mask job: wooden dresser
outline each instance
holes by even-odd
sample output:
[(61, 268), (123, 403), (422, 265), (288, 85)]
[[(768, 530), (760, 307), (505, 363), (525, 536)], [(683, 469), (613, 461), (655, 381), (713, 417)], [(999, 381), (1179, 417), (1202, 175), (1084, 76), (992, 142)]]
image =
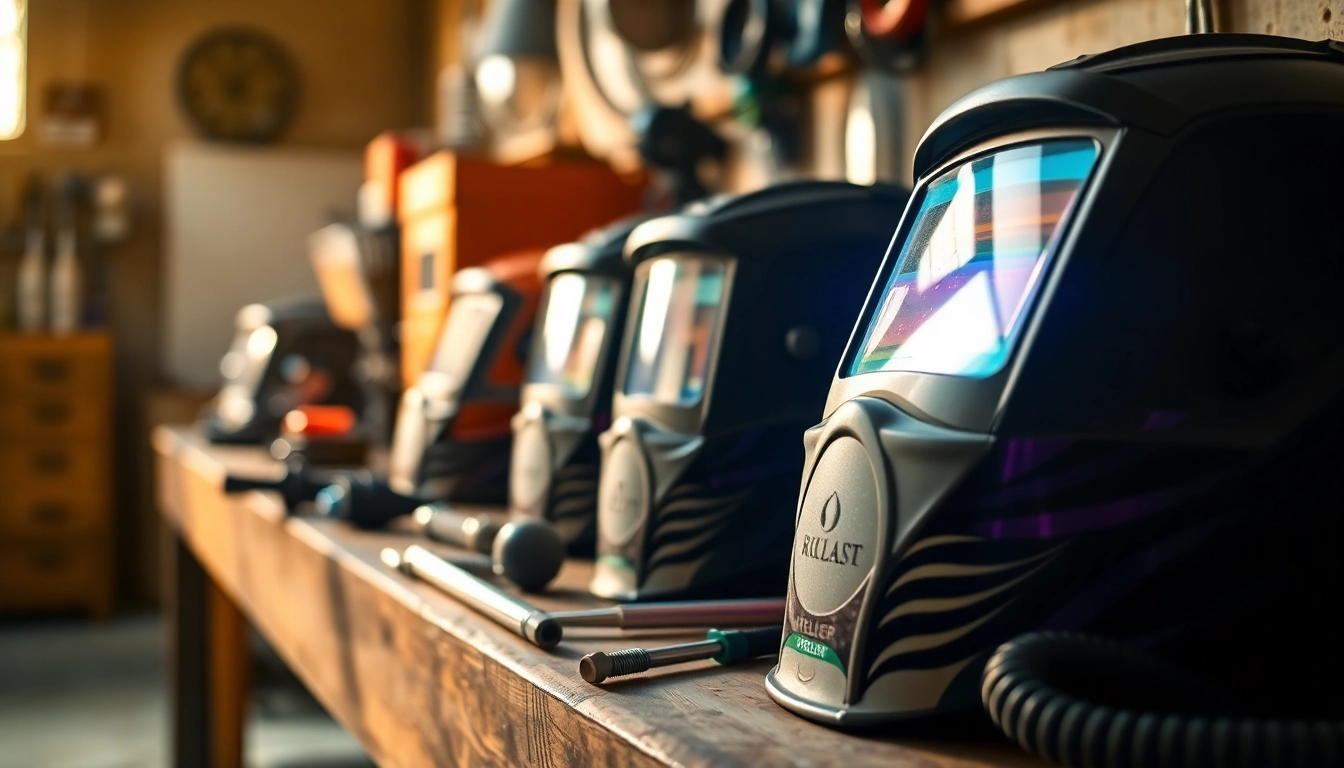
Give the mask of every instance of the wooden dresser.
[(88, 333), (69, 336), (0, 334), (0, 611), (11, 613), (82, 608), (97, 619), (110, 615), (113, 600), (111, 446), (113, 396), (112, 343), (107, 333)]

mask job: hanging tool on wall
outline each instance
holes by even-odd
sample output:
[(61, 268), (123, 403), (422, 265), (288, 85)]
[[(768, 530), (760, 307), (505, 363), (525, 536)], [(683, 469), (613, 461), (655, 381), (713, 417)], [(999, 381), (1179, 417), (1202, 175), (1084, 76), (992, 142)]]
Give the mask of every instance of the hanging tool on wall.
[(89, 292), (84, 321), (89, 327), (100, 327), (110, 323), (109, 273), (110, 257), (113, 247), (124, 242), (129, 237), (131, 224), (131, 193), (126, 178), (115, 174), (107, 174), (96, 178), (90, 184), (89, 199), (92, 209), (90, 232), (91, 246), (89, 272)]
[(845, 33), (856, 54), (867, 66), (899, 74), (905, 74), (921, 67), (927, 57), (928, 48), (936, 27), (935, 0), (849, 0), (844, 22)]
[[(85, 271), (80, 252), (83, 212), (88, 196), (88, 185), (85, 179), (75, 173), (64, 173), (57, 182), (56, 222), (57, 228), (54, 257), (50, 268), (49, 291), (49, 314), (50, 329), (55, 333), (73, 333), (81, 327), (84, 321)], [(101, 291), (104, 286), (95, 286)]]
[(482, 17), (473, 64), (474, 91), (485, 126), (489, 129), (492, 154), (502, 162), (511, 163), (533, 159), (553, 150), (558, 142), (557, 132), (562, 90), (555, 35), (556, 0), (493, 0)]
[(735, 80), (734, 114), (739, 122), (754, 132), (758, 143), (764, 144), (776, 171), (792, 167), (798, 161), (802, 94), (796, 84), (783, 73), (785, 67), (801, 68), (809, 66), (834, 47), (841, 5), (832, 0), (808, 0), (792, 3), (781, 0), (729, 0), (723, 7), (715, 28), (718, 47), (718, 64), (721, 71)]
[(23, 193), (25, 217), (25, 249), (18, 265), (16, 280), (17, 288), (15, 297), (17, 327), (26, 332), (38, 332), (46, 327), (47, 276), (46, 261), (46, 211), (45, 196), (41, 179), (35, 174), (31, 174), (25, 183)]
[[(727, 143), (707, 125), (695, 118), (688, 104), (680, 108), (652, 106), (640, 110), (631, 118), (631, 126), (637, 137), (637, 146), (641, 159), (656, 172), (656, 186), (671, 206), (676, 207), (708, 195), (708, 190), (700, 176), (701, 166), (705, 161), (722, 162), (727, 153)], [(655, 204), (648, 206), (655, 209), (665, 206)]]
[(1186, 0), (1186, 34), (1209, 34), (1215, 32), (1215, 17), (1212, 0)]

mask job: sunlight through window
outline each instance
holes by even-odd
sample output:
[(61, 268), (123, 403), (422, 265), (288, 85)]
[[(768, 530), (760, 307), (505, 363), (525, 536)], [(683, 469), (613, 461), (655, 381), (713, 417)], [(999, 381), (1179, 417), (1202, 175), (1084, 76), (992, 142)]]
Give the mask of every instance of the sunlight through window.
[(23, 133), (25, 123), (26, 81), (26, 0), (0, 0), (0, 140), (14, 139)]

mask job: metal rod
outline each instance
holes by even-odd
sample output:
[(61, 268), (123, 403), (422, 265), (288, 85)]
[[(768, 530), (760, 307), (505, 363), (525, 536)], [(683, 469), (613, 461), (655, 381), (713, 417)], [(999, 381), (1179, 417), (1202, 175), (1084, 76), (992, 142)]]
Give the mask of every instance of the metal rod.
[[(487, 577), (494, 575), (492, 558), (478, 554), (454, 556), (438, 556), (446, 562), (461, 569), (478, 576)], [(380, 559), (387, 565), (408, 575), (414, 575), (409, 566), (402, 558), (402, 553), (392, 548), (385, 548), (380, 553)]]
[(545, 612), (473, 575), (465, 570), (417, 545), (412, 545), (399, 555), (395, 550), (384, 550), (381, 556), (384, 562), (402, 572), (418, 577), (543, 649), (551, 649), (562, 640), (563, 627)]
[(495, 539), (500, 529), (499, 524), (488, 515), (468, 515), (455, 511), (445, 503), (433, 503), (420, 506), (413, 512), (413, 518), (429, 539), (452, 544), (480, 553), (490, 553)]
[(726, 625), (746, 626), (780, 624), (784, 619), (785, 603), (784, 599), (747, 599), (745, 600), (687, 601), (623, 605), (599, 609), (554, 612), (549, 615), (564, 626), (577, 627), (614, 627), (626, 629), (640, 629)]
[(586, 655), (580, 660), (579, 673), (586, 682), (597, 684), (609, 678), (640, 673), (654, 668), (707, 659), (712, 659), (724, 665), (772, 654), (778, 651), (783, 626), (771, 626), (742, 631), (709, 630), (708, 640), (653, 649), (634, 648), (611, 653), (597, 652)]
[(1186, 34), (1209, 34), (1215, 32), (1214, 26), (1214, 16), (1212, 4), (1212, 0), (1186, 0)]

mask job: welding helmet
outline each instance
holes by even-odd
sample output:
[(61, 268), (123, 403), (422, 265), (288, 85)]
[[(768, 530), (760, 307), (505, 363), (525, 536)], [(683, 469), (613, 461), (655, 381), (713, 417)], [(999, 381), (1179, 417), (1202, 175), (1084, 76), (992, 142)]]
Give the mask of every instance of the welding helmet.
[(503, 504), (507, 495), (511, 441), (510, 420), (517, 411), (525, 357), (540, 293), (538, 268), (542, 252), (528, 252), (493, 260), (480, 267), (463, 268), (454, 275), (449, 310), (428, 367), (416, 383), (405, 391), (398, 413), (390, 460), (388, 485), (393, 492), (416, 499)]
[(373, 446), (386, 450), (390, 442), (392, 422), (400, 388), (396, 326), (400, 316), (400, 268), (398, 228), (394, 227), (373, 229), (347, 222), (336, 222), (318, 230), (308, 237), (309, 255), (328, 313), (336, 325), (352, 332), (359, 341), (359, 353), (351, 376), (364, 394), (364, 407), (359, 417), (363, 434)]
[(514, 438), (509, 487), (509, 507), (514, 515), (542, 518), (551, 522), (561, 539), (576, 549), (592, 552), (596, 523), (597, 488), (600, 459), (597, 435), (610, 425), (612, 390), (629, 297), (630, 271), (623, 258), (623, 248), (630, 231), (648, 216), (626, 218), (576, 241), (551, 248), (541, 262), (540, 275), (545, 285), (524, 377), (521, 408), (512, 421)]
[[(978, 706), (984, 661), (1001, 642), (1033, 630), (1083, 631), (1163, 654), (1277, 712), (1340, 696), (1340, 529), (1344, 492), (1338, 465), (1344, 364), (1344, 185), (1344, 56), (1334, 44), (1245, 35), (1201, 35), (1139, 44), (985, 86), (949, 107), (925, 134), (913, 159), (918, 183), (829, 391), (822, 422), (808, 431), (781, 656), (766, 682), (773, 699), (796, 713), (831, 724), (865, 724)], [(1287, 675), (1281, 662), (1292, 656), (1311, 660), (1312, 673)]]
[(234, 340), (218, 365), (224, 382), (205, 418), (205, 431), (211, 441), (221, 443), (266, 443), (279, 434), (282, 418), (293, 409), (307, 405), (333, 405), (359, 409), (364, 397), (350, 375), (360, 349), (355, 334), (334, 324), (321, 300), (293, 299), (246, 305), (237, 314)]
[(598, 501), (598, 555), (590, 591), (604, 597), (626, 600), (671, 596), (781, 594), (785, 585), (796, 479), (803, 457), (800, 435), (819, 410), (854, 314), (871, 282), (907, 195), (899, 188), (813, 181), (783, 184), (753, 193), (695, 204), (680, 213), (642, 223), (628, 237), (624, 250), (635, 275), (613, 402), (613, 425), (601, 435), (602, 461)]

